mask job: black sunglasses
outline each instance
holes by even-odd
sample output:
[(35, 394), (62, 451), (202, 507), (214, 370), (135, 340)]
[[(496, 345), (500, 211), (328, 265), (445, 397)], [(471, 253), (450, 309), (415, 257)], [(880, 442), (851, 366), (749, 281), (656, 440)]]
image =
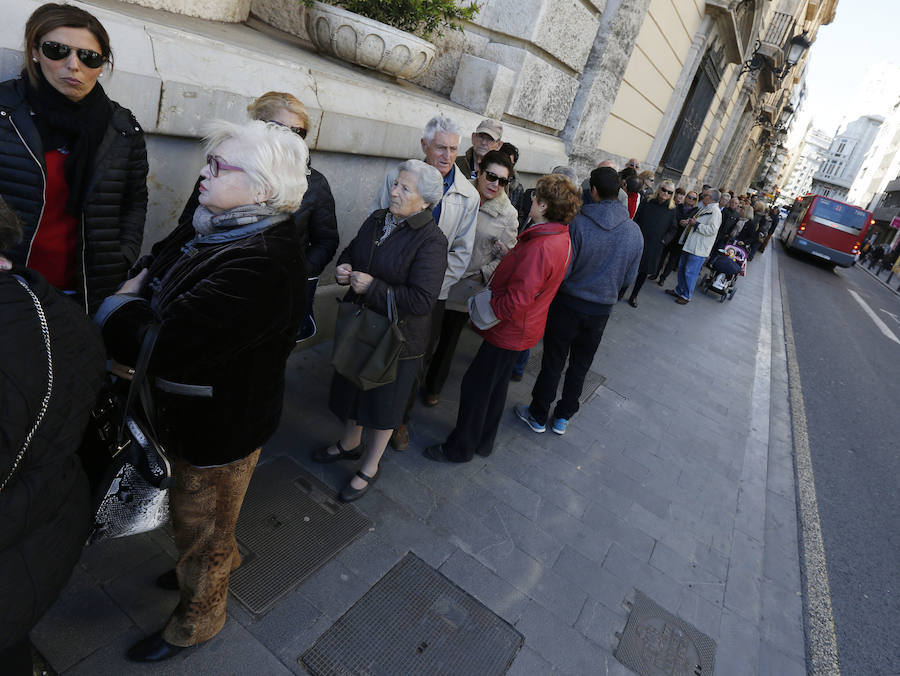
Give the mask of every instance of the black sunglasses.
[(501, 177), (489, 171), (484, 171), (483, 173), (489, 183), (498, 182), (501, 187), (505, 187), (510, 183), (510, 178), (505, 177)]
[(691, 200), (696, 200), (698, 199), (697, 196), (693, 195), (689, 195), (685, 198)]
[(672, 194), (673, 192), (674, 191), (663, 188), (659, 188), (658, 192), (665, 194)]
[(41, 50), (44, 56), (49, 59), (55, 61), (65, 59), (74, 50), (82, 64), (92, 69), (101, 68), (107, 59), (104, 56), (92, 50), (79, 48), (77, 49), (64, 44), (52, 41), (46, 41), (41, 44)]
[(298, 135), (305, 140), (308, 132), (306, 128), (300, 127), (295, 127), (284, 124), (275, 120), (268, 120), (268, 122), (283, 127), (290, 129), (294, 133)]

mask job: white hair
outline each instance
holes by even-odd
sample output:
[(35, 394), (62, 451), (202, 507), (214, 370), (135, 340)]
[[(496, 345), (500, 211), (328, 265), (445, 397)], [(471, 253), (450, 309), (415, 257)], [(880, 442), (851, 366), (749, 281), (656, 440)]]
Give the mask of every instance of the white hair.
[(550, 174), (557, 174), (565, 176), (571, 180), (575, 185), (578, 185), (578, 180), (577, 175), (574, 169), (565, 165), (558, 165), (551, 170)]
[(443, 115), (437, 115), (429, 120), (425, 126), (424, 131), (424, 137), (426, 144), (430, 144), (438, 132), (454, 135), (458, 137), (462, 137), (462, 131), (460, 125), (452, 118), (447, 117)]
[(256, 120), (241, 124), (237, 124), (222, 120), (213, 120), (208, 124), (205, 139), (206, 154), (212, 154), (224, 141), (233, 140), (239, 147), (238, 157), (229, 159), (242, 168), (254, 187), (270, 195), (267, 201), (268, 206), (281, 212), (292, 212), (298, 209), (308, 186), (308, 149), (305, 142), (288, 128), (274, 124)]
[(416, 176), (417, 191), (428, 206), (432, 206), (441, 200), (443, 193), (443, 177), (436, 168), (420, 160), (414, 159), (408, 159), (400, 164), (397, 169), (397, 173), (406, 172)]

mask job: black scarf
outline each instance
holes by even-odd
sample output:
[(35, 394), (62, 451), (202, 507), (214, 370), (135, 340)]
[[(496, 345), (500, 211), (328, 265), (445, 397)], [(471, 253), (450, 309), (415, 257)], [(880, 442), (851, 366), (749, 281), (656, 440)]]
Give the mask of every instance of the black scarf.
[(67, 154), (64, 166), (64, 173), (69, 192), (66, 209), (73, 217), (80, 217), (95, 155), (112, 117), (113, 108), (109, 99), (98, 82), (81, 101), (74, 102), (59, 92), (47, 81), (39, 70), (39, 81), (37, 87), (33, 87), (26, 76), (26, 98), (34, 114), (33, 118), (45, 152), (65, 147)]

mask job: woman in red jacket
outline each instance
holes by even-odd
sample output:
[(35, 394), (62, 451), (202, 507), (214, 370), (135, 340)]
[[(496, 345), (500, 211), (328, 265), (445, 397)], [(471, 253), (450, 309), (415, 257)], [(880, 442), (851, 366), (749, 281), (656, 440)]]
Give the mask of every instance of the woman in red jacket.
[(476, 452), (483, 457), (491, 454), (505, 403), (512, 367), (520, 351), (534, 347), (542, 337), (550, 304), (566, 273), (571, 252), (567, 225), (576, 215), (581, 205), (580, 190), (567, 178), (557, 173), (539, 178), (529, 217), (534, 224), (519, 235), (517, 244), (502, 260), (496, 269), (490, 284), (492, 291), (491, 308), (500, 322), (488, 330), (478, 331), (485, 338), (461, 383), (460, 402), (456, 426), (444, 443), (425, 448), (424, 456), (436, 461), (468, 462)]

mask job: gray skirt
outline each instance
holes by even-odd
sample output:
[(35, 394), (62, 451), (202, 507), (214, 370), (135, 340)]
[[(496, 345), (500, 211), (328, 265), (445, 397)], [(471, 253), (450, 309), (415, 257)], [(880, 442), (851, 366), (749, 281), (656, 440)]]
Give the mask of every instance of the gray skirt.
[(415, 383), (422, 359), (418, 358), (399, 360), (396, 380), (386, 385), (364, 391), (338, 373), (334, 372), (329, 395), (329, 408), (342, 422), (352, 418), (361, 426), (377, 430), (392, 430), (402, 424), (406, 406)]

